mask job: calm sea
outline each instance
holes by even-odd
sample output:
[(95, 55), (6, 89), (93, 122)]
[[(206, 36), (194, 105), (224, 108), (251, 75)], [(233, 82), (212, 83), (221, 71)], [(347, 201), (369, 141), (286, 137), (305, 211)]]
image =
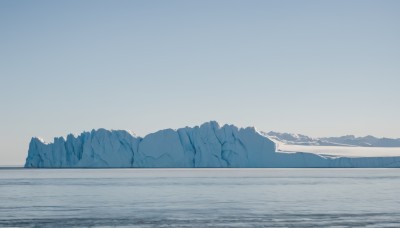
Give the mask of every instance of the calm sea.
[(16, 227), (123, 226), (152, 227), (307, 227), (313, 226), (326, 227), (400, 227), (400, 169), (394, 169), (23, 169), (1, 168), (0, 173), (0, 226)]

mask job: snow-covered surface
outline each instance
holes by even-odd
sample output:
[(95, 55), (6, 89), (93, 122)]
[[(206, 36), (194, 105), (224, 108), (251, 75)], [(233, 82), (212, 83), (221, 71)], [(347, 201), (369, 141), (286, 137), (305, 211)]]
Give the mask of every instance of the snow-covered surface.
[(217, 122), (213, 121), (192, 128), (188, 127), (177, 129), (166, 129), (148, 135), (142, 138), (125, 131), (110, 131), (102, 129), (85, 132), (78, 136), (68, 135), (66, 139), (62, 137), (55, 138), (53, 143), (46, 143), (37, 138), (32, 138), (29, 147), (28, 156), (24, 167), (46, 167), (50, 168), (75, 167), (98, 167), (107, 168), (116, 167), (120, 168), (125, 167), (143, 168), (160, 167), (174, 167), (178, 168), (191, 167), (246, 167), (250, 168), (263, 167), (400, 167), (400, 157), (362, 157), (358, 158), (344, 157), (334, 158), (313, 153), (295, 152), (283, 152), (277, 151), (275, 143), (265, 135), (259, 132), (253, 127), (241, 128), (231, 125), (220, 126)]
[(334, 156), (339, 157), (391, 157), (400, 156), (400, 147), (359, 147), (337, 146), (316, 146), (290, 145), (279, 143), (277, 147), (278, 151), (287, 152), (296, 152), (300, 151), (304, 152), (317, 154), (322, 155)]
[(307, 135), (288, 133), (282, 133), (270, 131), (269, 133), (263, 132), (261, 133), (266, 136), (272, 139), (283, 143), (289, 145), (302, 145), (325, 146), (347, 146), (352, 147), (356, 146), (365, 147), (400, 147), (400, 138), (395, 139), (393, 138), (378, 138), (373, 136), (357, 137), (353, 135), (349, 135), (337, 137), (328, 137), (314, 138), (306, 136)]

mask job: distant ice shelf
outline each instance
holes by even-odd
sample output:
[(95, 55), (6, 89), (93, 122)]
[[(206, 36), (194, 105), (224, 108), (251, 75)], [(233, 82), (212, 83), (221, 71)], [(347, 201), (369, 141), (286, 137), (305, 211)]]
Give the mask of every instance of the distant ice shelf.
[(61, 137), (55, 138), (52, 143), (46, 143), (38, 138), (32, 138), (29, 147), (28, 154), (25, 165), (26, 168), (157, 168), (189, 168), (193, 167), (214, 168), (225, 168), (229, 167), (236, 168), (257, 168), (268, 167), (285, 168), (295, 167), (300, 168), (323, 167), (372, 167), (376, 168), (383, 167), (400, 167), (400, 156), (386, 157), (357, 157), (327, 156), (311, 153), (278, 151), (275, 143), (268, 135), (258, 132), (254, 127), (240, 128), (233, 125), (226, 125), (220, 126), (216, 121), (211, 121), (198, 126), (181, 128), (176, 130), (166, 129), (142, 137), (138, 137), (127, 131), (98, 129), (75, 136), (71, 134), (65, 138)]
[(400, 156), (400, 147), (367, 147), (351, 146), (353, 147), (347, 146), (324, 146), (304, 145), (300, 145), (284, 144), (280, 142), (277, 142), (277, 151), (288, 152), (295, 152), (300, 151), (308, 153), (318, 154), (323, 156), (342, 157), (393, 157)]
[(348, 135), (337, 137), (330, 137), (314, 138), (304, 135), (300, 134), (286, 133), (282, 133), (272, 131), (268, 132), (261, 132), (262, 134), (267, 136), (271, 139), (281, 142), (287, 145), (292, 145), (315, 146), (336, 146), (359, 147), (387, 147), (400, 148), (400, 138), (378, 138), (370, 135), (363, 137), (357, 137), (353, 135)]

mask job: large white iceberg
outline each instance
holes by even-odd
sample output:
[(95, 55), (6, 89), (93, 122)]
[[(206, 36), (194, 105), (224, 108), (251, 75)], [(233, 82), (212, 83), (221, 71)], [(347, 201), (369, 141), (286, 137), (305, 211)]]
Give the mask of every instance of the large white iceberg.
[(148, 135), (143, 138), (134, 135), (126, 131), (110, 131), (103, 129), (93, 130), (89, 132), (85, 132), (78, 136), (68, 135), (66, 139), (62, 137), (55, 138), (53, 143), (46, 143), (37, 138), (32, 138), (29, 147), (28, 156), (24, 167), (31, 168), (76, 168), (80, 167), (91, 168), (142, 168), (165, 167), (183, 168), (194, 167), (211, 167), (215, 168), (236, 167), (256, 168), (261, 167), (385, 167), (400, 167), (400, 157), (375, 157), (361, 158), (327, 157), (310, 153), (293, 153), (277, 152), (275, 143), (252, 127), (244, 128), (238, 128), (232, 125), (219, 126), (218, 122), (213, 121), (191, 128), (187, 127), (176, 130), (168, 129), (159, 131)]

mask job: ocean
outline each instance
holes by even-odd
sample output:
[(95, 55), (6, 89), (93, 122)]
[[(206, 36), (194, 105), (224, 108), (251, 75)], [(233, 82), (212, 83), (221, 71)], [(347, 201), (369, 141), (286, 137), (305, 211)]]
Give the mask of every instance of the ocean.
[(394, 169), (42, 169), (0, 168), (0, 227), (7, 227), (94, 227), (98, 226), (106, 227), (272, 227), (400, 227), (400, 169)]

